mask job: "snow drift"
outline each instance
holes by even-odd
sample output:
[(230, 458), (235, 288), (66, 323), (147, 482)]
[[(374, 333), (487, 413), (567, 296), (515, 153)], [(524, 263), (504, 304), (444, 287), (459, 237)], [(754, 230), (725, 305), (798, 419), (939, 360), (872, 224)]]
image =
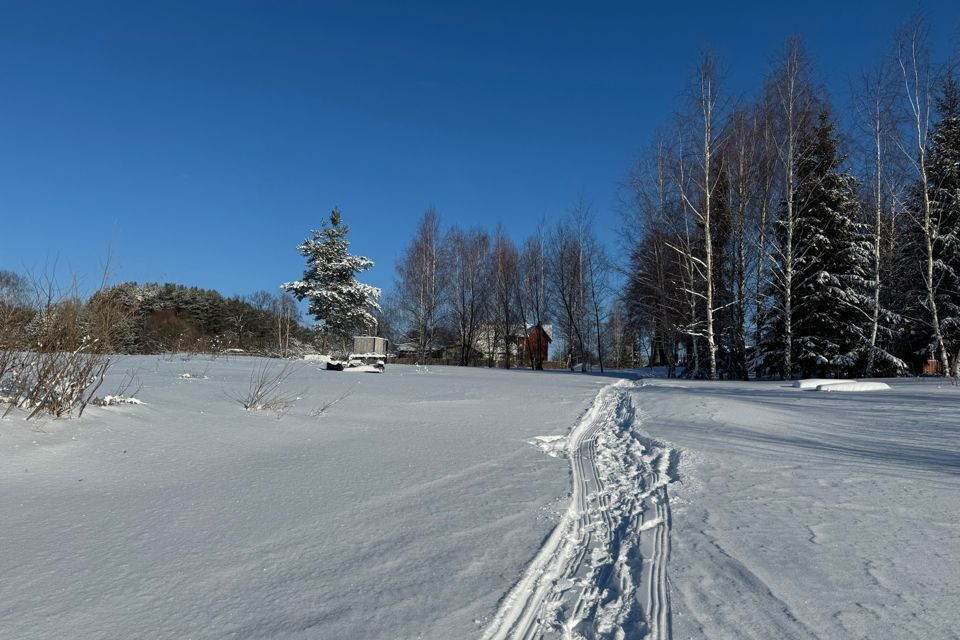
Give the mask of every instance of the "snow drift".
[(862, 392), (871, 391), (890, 390), (890, 386), (882, 382), (835, 381), (827, 384), (821, 384), (816, 387), (816, 391), (827, 392)]

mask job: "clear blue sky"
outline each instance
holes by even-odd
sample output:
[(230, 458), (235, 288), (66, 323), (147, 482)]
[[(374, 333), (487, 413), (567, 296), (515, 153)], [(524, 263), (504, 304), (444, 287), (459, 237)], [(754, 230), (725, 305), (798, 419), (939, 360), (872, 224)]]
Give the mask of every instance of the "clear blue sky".
[(731, 95), (755, 92), (787, 35), (802, 35), (835, 101), (844, 104), (849, 79), (889, 50), (892, 32), (920, 6), (929, 18), (936, 53), (944, 59), (959, 38), (960, 10), (954, 2), (747, 2), (495, 3), (175, 1), (171, 2), (0, 1), (0, 269), (39, 271), (56, 262), (59, 273), (78, 273), (88, 287), (97, 282), (101, 263), (112, 250), (115, 280), (171, 281), (217, 289), (228, 296), (272, 288), (300, 276), (304, 263), (294, 248), (337, 204), (352, 227), (353, 249), (378, 263), (366, 280), (387, 288), (393, 280), (393, 265), (425, 207), (435, 204), (445, 222), (492, 227), (500, 219), (518, 239), (532, 231), (538, 218), (566, 211), (581, 197), (593, 205), (602, 237), (615, 244), (617, 186), (659, 125), (670, 120), (701, 51), (710, 50), (721, 59)]

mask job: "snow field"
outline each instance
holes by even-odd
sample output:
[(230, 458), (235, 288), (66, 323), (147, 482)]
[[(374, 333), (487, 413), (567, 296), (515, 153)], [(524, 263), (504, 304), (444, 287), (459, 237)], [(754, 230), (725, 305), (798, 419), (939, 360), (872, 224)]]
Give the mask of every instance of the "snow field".
[(672, 520), (669, 571), (673, 638), (837, 638), (954, 639), (960, 626), (960, 473), (960, 389), (929, 380), (890, 380), (891, 390), (874, 394), (801, 394), (779, 382), (761, 383), (648, 380), (634, 391), (645, 429), (681, 449), (680, 482), (670, 485)]
[(0, 422), (0, 638), (498, 638), (957, 638), (960, 592), (960, 389), (930, 381), (892, 381), (882, 394), (802, 394), (783, 384), (646, 379), (637, 385), (579, 373), (392, 366), (379, 376), (348, 376), (301, 362), (283, 385), (297, 400), (282, 411), (246, 412), (236, 401), (262, 360), (246, 358), (207, 359), (121, 358), (102, 391), (108, 395), (132, 370), (142, 385), (136, 396), (144, 405), (89, 406), (82, 419), (27, 423), (15, 412)]
[[(303, 362), (284, 384), (284, 390), (300, 397), (283, 412), (246, 412), (232, 398), (248, 389), (251, 371), (266, 360), (244, 357), (187, 360), (139, 357), (119, 359), (102, 391), (109, 394), (130, 369), (142, 383), (139, 406), (89, 407), (81, 419), (30, 424), (14, 413), (0, 423), (0, 617), (0, 637), (21, 640), (57, 638), (462, 638), (479, 637), (501, 600), (556, 525), (569, 493), (569, 460), (550, 458), (527, 443), (538, 434), (567, 432), (608, 379), (573, 374), (431, 367), (428, 374), (403, 366), (388, 367), (382, 376), (349, 376)], [(319, 416), (317, 407), (343, 397)]]

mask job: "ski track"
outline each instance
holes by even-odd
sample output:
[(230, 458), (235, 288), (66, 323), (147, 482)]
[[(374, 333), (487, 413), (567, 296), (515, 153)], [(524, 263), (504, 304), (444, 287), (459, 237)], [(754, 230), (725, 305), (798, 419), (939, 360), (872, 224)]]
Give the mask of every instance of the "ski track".
[(667, 639), (671, 637), (669, 597), (666, 570), (670, 549), (671, 520), (667, 485), (675, 479), (676, 453), (662, 443), (642, 436), (637, 429), (638, 421), (630, 392), (632, 384), (624, 379), (602, 389), (582, 419), (567, 438), (566, 452), (571, 460), (573, 487), (569, 508), (512, 590), (507, 594), (483, 636), (484, 640), (549, 638), (626, 640), (638, 638)]

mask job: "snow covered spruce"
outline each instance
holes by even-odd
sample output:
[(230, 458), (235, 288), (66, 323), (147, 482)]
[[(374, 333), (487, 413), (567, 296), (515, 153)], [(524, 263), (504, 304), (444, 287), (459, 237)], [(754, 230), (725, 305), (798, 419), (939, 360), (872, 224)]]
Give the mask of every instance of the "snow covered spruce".
[(378, 299), (381, 293), (380, 289), (357, 281), (355, 275), (371, 268), (374, 262), (366, 257), (349, 255), (348, 251), (349, 243), (346, 237), (350, 228), (342, 222), (340, 209), (334, 208), (330, 215), (329, 222), (324, 221), (321, 230), (312, 230), (312, 237), (305, 240), (297, 249), (307, 260), (307, 267), (301, 280), (283, 284), (281, 288), (290, 292), (299, 300), (309, 299), (308, 311), (315, 318), (322, 341), (321, 352), (346, 354), (348, 342), (357, 330), (376, 326), (376, 320), (371, 310), (380, 310)]

